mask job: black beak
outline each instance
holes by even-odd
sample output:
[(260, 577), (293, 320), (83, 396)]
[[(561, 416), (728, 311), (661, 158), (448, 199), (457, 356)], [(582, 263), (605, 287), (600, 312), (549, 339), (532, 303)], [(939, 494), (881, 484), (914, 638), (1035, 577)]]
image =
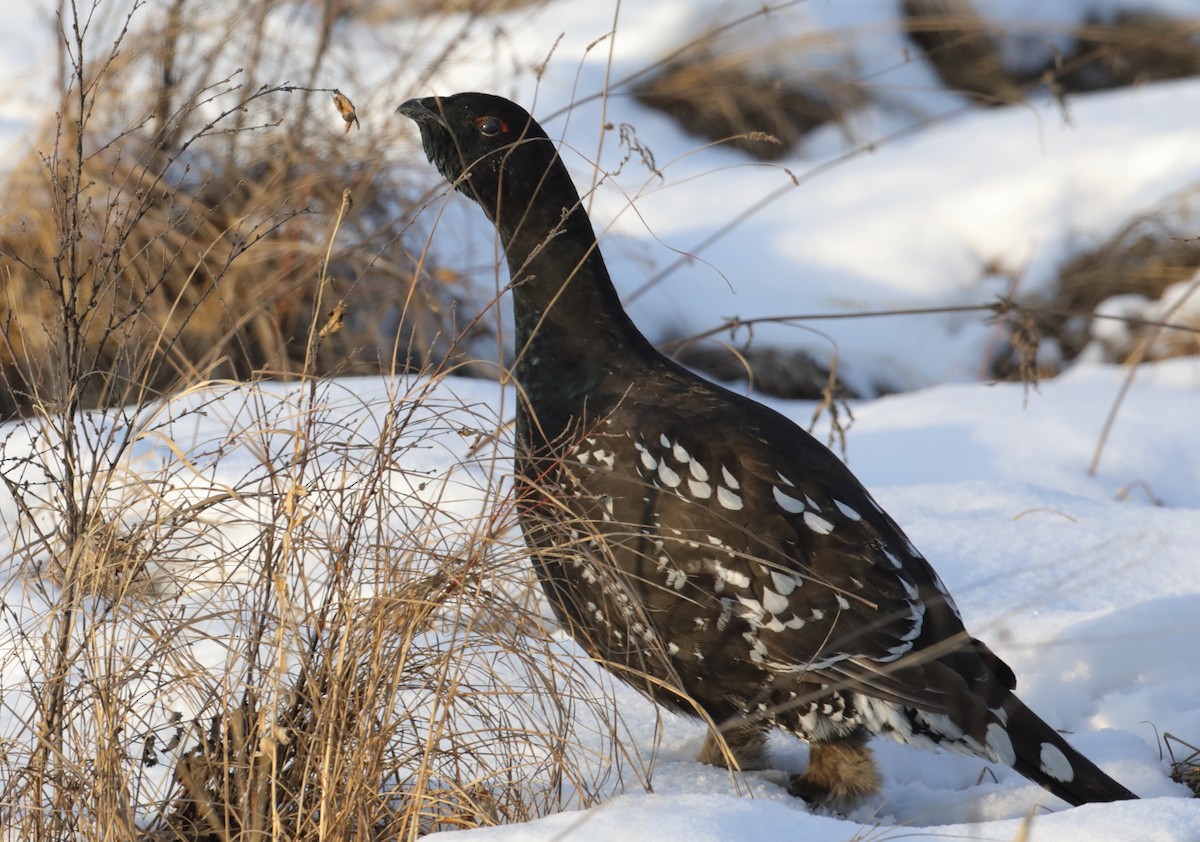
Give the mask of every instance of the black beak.
[(430, 123), (437, 125), (444, 129), (447, 127), (439, 112), (430, 107), (430, 103), (437, 103), (433, 97), (424, 99), (410, 99), (399, 106), (395, 112), (413, 120), (419, 124)]

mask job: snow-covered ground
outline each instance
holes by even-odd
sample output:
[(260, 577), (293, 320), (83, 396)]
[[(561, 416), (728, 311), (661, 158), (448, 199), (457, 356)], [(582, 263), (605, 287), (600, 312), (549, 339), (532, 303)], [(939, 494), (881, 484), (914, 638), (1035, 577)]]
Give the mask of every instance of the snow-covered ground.
[[(1097, 365), (1078, 369), (1026, 396), (1019, 385), (946, 385), (856, 405), (848, 452), (851, 465), (934, 564), (956, 597), (970, 627), (1016, 669), (1023, 698), (1109, 772), (1147, 800), (1067, 809), (1009, 769), (943, 753), (925, 753), (878, 739), (874, 744), (884, 777), (883, 793), (846, 817), (816, 813), (786, 794), (783, 773), (803, 770), (805, 747), (779, 734), (771, 745), (777, 772), (750, 773), (739, 779), (693, 760), (705, 734), (699, 724), (657, 711), (631, 689), (612, 687), (623, 721), (622, 737), (649, 754), (664, 716), (651, 795), (631, 782), (599, 806), (522, 825), (473, 833), (489, 839), (524, 840), (633, 838), (750, 839), (951, 838), (1015, 839), (1023, 818), (1033, 813), (1033, 840), (1200, 839), (1200, 802), (1168, 779), (1161, 738), (1167, 732), (1194, 743), (1200, 719), (1200, 449), (1192, 444), (1200, 362), (1188, 359), (1143, 366), (1116, 419), (1094, 478), (1086, 470), (1126, 371)], [(295, 387), (222, 387), (188, 396), (142, 417), (108, 416), (139, 431), (141, 440), (121, 466), (109, 512), (131, 527), (149, 498), (177, 507), (227, 488), (239, 493), (175, 539), (176, 552), (149, 573), (165, 596), (141, 617), (127, 608), (103, 625), (119, 644), (133, 692), (153, 699), (124, 737), (135, 747), (146, 728), (169, 734), (175, 712), (199, 711), (204, 701), (198, 670), (217, 676), (230, 665), (226, 636), (245, 633), (251, 622), (236, 606), (256, 574), (229, 561), (255, 561), (256, 532), (280, 513), (254, 498), (272, 486), (266, 453), (283, 465), (291, 451), (291, 429), (314, 416), (315, 462), (330, 480), (307, 479), (310, 521), (336, 523), (337, 511), (320, 507), (357, 482), (343, 473), (349, 451), (369, 455), (384, 417), (420, 389), (427, 411), (409, 420), (401, 460), (382, 495), (393, 505), (391, 535), (416, 534), (444, 554), (482, 517), (508, 457), (505, 449), (472, 452), (473, 431), (486, 432), (513, 397), (480, 380), (447, 380), (427, 395), (418, 385), (359, 378), (323, 386), (314, 405)], [(0, 736), (18, 741), (30, 713), (46, 607), (56, 590), (9, 565), (0, 631)], [(137, 629), (190, 612), (209, 618), (172, 633), (170, 655), (138, 642)], [(317, 556), (294, 568), (293, 600), (320, 599), (323, 568)], [(21, 458), (38, 448), (15, 424), (4, 429), (4, 471), (16, 479)], [(22, 520), (6, 494), (0, 508), (10, 549)], [(538, 709), (536, 699), (503, 701), (513, 722)], [(813, 413), (810, 403), (774, 401), (801, 424)], [(165, 784), (170, 765), (145, 773), (148, 786)], [(139, 658), (154, 660), (153, 674), (142, 675)], [(567, 658), (583, 655), (560, 636)], [(151, 493), (128, 480), (143, 476)], [(54, 466), (53, 452), (38, 460)]]
[[(1145, 801), (1066, 809), (1010, 770), (877, 741), (884, 793), (849, 816), (818, 815), (785, 793), (779, 773), (753, 773), (738, 779), (692, 761), (704, 735), (699, 725), (667, 715), (651, 794), (632, 784), (597, 807), (503, 828), (467, 832), (463, 839), (528, 840), (1018, 839), (1029, 816), (1032, 840), (1199, 840), (1200, 804), (1167, 778), (1162, 734), (1200, 743), (1200, 399), (1200, 362), (1186, 359), (1143, 367), (1120, 407), (1093, 476), (1087, 471), (1127, 371), (1088, 363), (1033, 391), (977, 382), (997, 333), (976, 314), (759, 326), (755, 341), (839, 353), (842, 373), (863, 390), (882, 383), (906, 393), (856, 403), (846, 446), (849, 464), (930, 559), (959, 601), (969, 626), (1015, 668), (1024, 700)], [(605, 85), (654, 63), (690, 36), (739, 13), (737, 4), (717, 2), (583, 3), (565, 1), (476, 20), (402, 21), (348, 34), (356, 53), (333, 63), (320, 83), (352, 93), (367, 131), (394, 137), (396, 163), (435, 183), (410, 127), (392, 111), (406, 97), (468, 89), (494, 90), (525, 102), (564, 143), (564, 154), (581, 187), (593, 184), (601, 123), (630, 123), (655, 154), (662, 180), (633, 160), (597, 188), (592, 213), (634, 319), (656, 340), (714, 327), (725, 318), (984, 303), (1005, 289), (1002, 280), (980, 278), (989, 262), (1020, 270), (1025, 290), (1046, 285), (1064, 258), (1200, 179), (1200, 81), (1183, 81), (1070, 99), (1066, 113), (1049, 100), (1006, 109), (964, 111), (919, 61), (905, 61), (893, 1), (822, 0), (791, 5), (752, 23), (739, 36), (749, 46), (780, 32), (863, 33), (846, 50), (905, 106), (857, 115), (857, 141), (879, 140), (919, 118), (954, 115), (827, 169), (823, 165), (848, 149), (839, 130), (822, 130), (795, 156), (781, 166), (752, 163), (730, 150), (706, 149), (626, 96), (587, 100)], [(289, 452), (263, 429), (289, 430), (301, 398), (284, 386), (221, 390), (221, 401), (192, 396), (161, 414), (181, 419), (147, 436), (120, 470), (155, 478), (165, 470), (185, 487), (155, 493), (180, 499), (226, 487), (246, 488), (264, 477), (264, 454)], [(435, 496), (452, 520), (421, 525), (431, 536), (475, 517), (500, 478), (469, 462), (461, 427), (482, 428), (511, 412), (512, 397), (480, 381), (447, 381), (434, 393), (449, 414), (426, 429), (430, 446), (406, 450), (391, 491)], [(0, 743), (27, 740), (31, 641), (41, 641), (45, 603), (15, 564), (30, 526), (5, 491), (1, 495)], [(0, 133), (18, 145), (36, 114), (33, 77), (53, 63), (31, 46), (46, 16), (33, 2), (0, 11), (8, 34), (31, 28), (0, 53), (0, 70), (20, 95), (0, 109)], [(368, 443), (407, 386), (360, 379), (328, 386), (324, 426)], [(199, 564), (250, 547), (266, 514), (246, 496), (215, 512), (171, 564)], [(431, 241), (443, 262), (491, 265), (492, 235), (481, 214), (455, 196)], [(1047, 31), (1112, 2), (1006, 0), (986, 4), (988, 13), (1026, 30)], [(657, 712), (632, 691), (616, 689), (626, 727), (634, 738), (655, 733)], [(8, 472), (37, 445), (17, 424), (0, 428), (0, 458)], [(279, 35), (301, 51), (312, 27), (304, 15), (279, 14)], [(771, 745), (780, 771), (803, 769), (804, 746), (782, 736)], [(223, 669), (224, 649), (199, 642), (186, 668)], [(737, 214), (778, 193), (768, 204), (702, 251), (694, 247)], [(220, 569), (200, 582), (205, 610), (238, 572)], [(614, 170), (625, 152), (611, 133), (598, 153), (602, 170)], [(638, 292), (682, 250), (698, 256), (643, 293)], [(807, 426), (812, 405), (772, 400), (773, 405)], [(197, 704), (195, 699), (157, 699), (154, 717)], [(1200, 15), (1200, 2), (1161, 1), (1155, 7)], [(432, 61), (466, 25), (450, 62)], [(556, 46), (540, 80), (531, 72)]]
[[(1066, 809), (1011, 770), (956, 756), (920, 752), (879, 739), (873, 743), (885, 775), (884, 793), (847, 817), (815, 814), (786, 794), (779, 773), (749, 773), (742, 782), (693, 761), (704, 731), (681, 719), (669, 719), (653, 794), (627, 793), (591, 810), (555, 816), (524, 826), (470, 832), (466, 838), (505, 840), (697, 839), (708, 840), (1014, 839), (1030, 814), (1032, 840), (1200, 840), (1200, 803), (1165, 777), (1160, 738), (1165, 731), (1188, 739), (1200, 725), (1200, 565), (1193, 547), (1200, 538), (1200, 449), (1192, 441), (1200, 382), (1200, 364), (1189, 359), (1143, 368), (1113, 429), (1095, 478), (1086, 472), (1102, 423), (1126, 372), (1093, 366), (1046, 384), (1027, 400), (1018, 386), (946, 385), (856, 405), (849, 463), (935, 565), (964, 611), (967, 624), (1017, 670), (1020, 696), (1106, 770), (1143, 796), (1144, 801)], [(802, 771), (804, 747), (780, 735), (772, 746), (779, 770)], [(775, 405), (803, 423), (810, 413), (809, 404), (776, 401)], [(627, 714), (649, 708), (630, 692)]]

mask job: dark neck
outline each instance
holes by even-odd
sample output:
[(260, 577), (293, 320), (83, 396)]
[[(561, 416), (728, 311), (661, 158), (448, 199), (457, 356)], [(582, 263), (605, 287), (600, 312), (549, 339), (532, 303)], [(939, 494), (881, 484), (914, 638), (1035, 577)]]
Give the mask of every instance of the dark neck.
[(504, 245), (512, 282), (516, 330), (517, 376), (520, 381), (534, 378), (539, 359), (552, 359), (560, 372), (574, 366), (589, 387), (624, 361), (656, 352), (625, 313), (604, 262), (589, 219), (563, 163), (555, 156), (540, 184), (531, 191), (528, 184), (516, 184), (513, 190), (501, 190), (511, 198), (502, 199), (493, 217)]

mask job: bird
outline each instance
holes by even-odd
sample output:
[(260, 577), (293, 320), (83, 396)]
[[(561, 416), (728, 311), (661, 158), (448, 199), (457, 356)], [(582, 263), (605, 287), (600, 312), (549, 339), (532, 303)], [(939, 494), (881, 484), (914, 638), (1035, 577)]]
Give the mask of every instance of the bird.
[(788, 778), (788, 791), (815, 806), (844, 811), (881, 792), (881, 777), (868, 740), (880, 734), (917, 747), (945, 749), (1009, 766), (1071, 805), (1137, 798), (1074, 748), (1017, 697), (1014, 671), (966, 629), (959, 609), (935, 570), (841, 459), (790, 419), (748, 397), (710, 382), (659, 352), (626, 314), (602, 256), (591, 221), (554, 141), (522, 106), (490, 93), (466, 92), (407, 100), (396, 111), (416, 123), (426, 157), (455, 189), (475, 201), (494, 224), (507, 261), (515, 325), (513, 376), (518, 394), (514, 440), (518, 520), (540, 585), (559, 622), (591, 658), (666, 708), (703, 720), (709, 727), (699, 760), (741, 770), (767, 768), (766, 739), (773, 728), (795, 735), (809, 744), (808, 769)]

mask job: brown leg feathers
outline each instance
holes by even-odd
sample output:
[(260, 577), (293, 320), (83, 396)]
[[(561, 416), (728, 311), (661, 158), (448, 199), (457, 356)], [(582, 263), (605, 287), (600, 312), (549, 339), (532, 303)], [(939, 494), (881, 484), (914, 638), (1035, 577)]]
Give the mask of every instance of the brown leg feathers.
[(735, 768), (743, 771), (767, 768), (765, 752), (766, 732), (759, 726), (732, 726), (726, 725), (721, 727), (719, 734), (710, 730), (698, 757), (700, 762), (723, 768)]
[(867, 734), (860, 732), (844, 739), (811, 744), (808, 770), (804, 774), (793, 776), (788, 791), (811, 803), (842, 809), (850, 808), (862, 798), (880, 792), (879, 776), (870, 749), (866, 747)]

